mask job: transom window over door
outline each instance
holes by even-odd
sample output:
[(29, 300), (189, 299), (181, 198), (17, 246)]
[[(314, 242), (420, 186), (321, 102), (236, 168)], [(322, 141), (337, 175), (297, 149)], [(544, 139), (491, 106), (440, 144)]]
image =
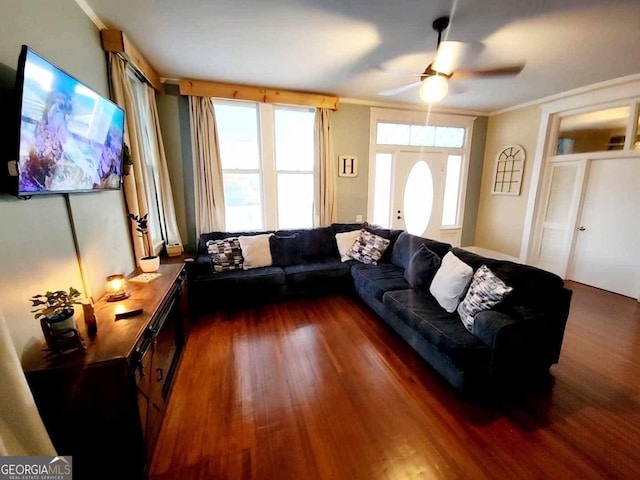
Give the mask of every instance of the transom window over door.
[(314, 108), (285, 107), (239, 101), (215, 100), (214, 104), (218, 131), (225, 195), (226, 223), (228, 231), (255, 230), (285, 228), (308, 228), (313, 224), (314, 171), (314, 123), (315, 113)]

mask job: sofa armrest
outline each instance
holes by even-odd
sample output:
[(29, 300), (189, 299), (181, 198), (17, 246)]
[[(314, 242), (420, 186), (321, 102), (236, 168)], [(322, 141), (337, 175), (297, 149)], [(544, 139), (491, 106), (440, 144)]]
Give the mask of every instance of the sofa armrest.
[(490, 371), (492, 375), (499, 375), (529, 371), (545, 371), (558, 360), (555, 354), (563, 337), (557, 338), (556, 329), (550, 327), (550, 319), (546, 314), (519, 307), (511, 313), (490, 310), (478, 313), (475, 319), (472, 333), (491, 348), (491, 358)]

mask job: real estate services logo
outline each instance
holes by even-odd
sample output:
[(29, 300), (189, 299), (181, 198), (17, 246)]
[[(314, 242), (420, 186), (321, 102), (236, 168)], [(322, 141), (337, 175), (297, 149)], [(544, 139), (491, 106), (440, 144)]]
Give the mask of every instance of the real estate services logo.
[(54, 457), (46, 456), (7, 456), (5, 457), (0, 457), (0, 480), (72, 480), (72, 456), (58, 456)]

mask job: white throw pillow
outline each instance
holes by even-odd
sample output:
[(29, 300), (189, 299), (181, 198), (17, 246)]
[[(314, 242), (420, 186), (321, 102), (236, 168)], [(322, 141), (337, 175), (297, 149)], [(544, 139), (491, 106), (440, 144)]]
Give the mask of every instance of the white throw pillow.
[(462, 297), (465, 293), (466, 289), (470, 282), (473, 275), (473, 269), (468, 265), (460, 260), (453, 253), (449, 252), (443, 258), (440, 267), (434, 277), (430, 287), (430, 292), (444, 309), (450, 313), (454, 312), (458, 306)]
[(254, 268), (264, 267), (272, 265), (272, 259), (269, 238), (274, 234), (259, 234), (261, 235), (245, 236), (239, 236), (238, 238), (242, 252), (242, 256), (244, 259), (243, 269), (246, 270)]
[(350, 232), (337, 233), (335, 236), (338, 249), (342, 263), (353, 259), (346, 255), (346, 254), (350, 249), (353, 245), (359, 236), (362, 230), (348, 231)]

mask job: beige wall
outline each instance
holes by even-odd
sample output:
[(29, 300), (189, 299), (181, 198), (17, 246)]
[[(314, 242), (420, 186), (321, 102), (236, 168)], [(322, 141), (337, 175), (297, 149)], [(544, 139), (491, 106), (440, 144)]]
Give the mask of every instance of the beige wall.
[(356, 216), (361, 214), (363, 220), (367, 220), (369, 153), (370, 107), (365, 105), (347, 104), (342, 104), (334, 114), (332, 120), (333, 146), (335, 161), (342, 155), (354, 155), (358, 157), (358, 177), (338, 177), (337, 184), (337, 200), (338, 212), (337, 221), (347, 223), (356, 221)]
[[(185, 199), (185, 182), (181, 148), (183, 142), (182, 135), (186, 132), (182, 132), (180, 128), (180, 119), (178, 110), (179, 106), (180, 97), (176, 95), (161, 94), (157, 96), (157, 102), (158, 112), (167, 161), (167, 165), (171, 182), (172, 191), (175, 203), (175, 211), (179, 230), (183, 244), (189, 244)], [(167, 85), (165, 90), (170, 90), (178, 87), (171, 85)], [(185, 141), (190, 141), (188, 136)], [(186, 135), (190, 134), (187, 130)]]
[[(520, 250), (532, 171), (531, 167), (535, 153), (541, 117), (539, 105), (529, 107), (489, 117), (477, 223), (474, 242), (476, 246), (518, 257)], [(520, 196), (491, 195), (491, 188), (495, 157), (500, 150), (510, 144), (518, 144), (524, 147), (526, 155), (525, 169)]]
[[(79, 246), (91, 292), (97, 298), (103, 294), (106, 276), (113, 273), (130, 273), (134, 267), (129, 238), (129, 226), (125, 216), (123, 196), (120, 191), (70, 195), (72, 216), (68, 215), (65, 199), (62, 195), (47, 195), (24, 201), (0, 193), (0, 309), (4, 314), (19, 356), (29, 347), (39, 348), (43, 339), (39, 324), (30, 312), (29, 296), (49, 290), (68, 289), (71, 285), (82, 290), (79, 265), (76, 258), (71, 221), (75, 223)], [(0, 21), (0, 83), (3, 88), (12, 87), (21, 44), (26, 44), (103, 95), (108, 95), (106, 65), (105, 58), (100, 46), (99, 32), (73, 0), (56, 1), (28, 0), (3, 0)]]

